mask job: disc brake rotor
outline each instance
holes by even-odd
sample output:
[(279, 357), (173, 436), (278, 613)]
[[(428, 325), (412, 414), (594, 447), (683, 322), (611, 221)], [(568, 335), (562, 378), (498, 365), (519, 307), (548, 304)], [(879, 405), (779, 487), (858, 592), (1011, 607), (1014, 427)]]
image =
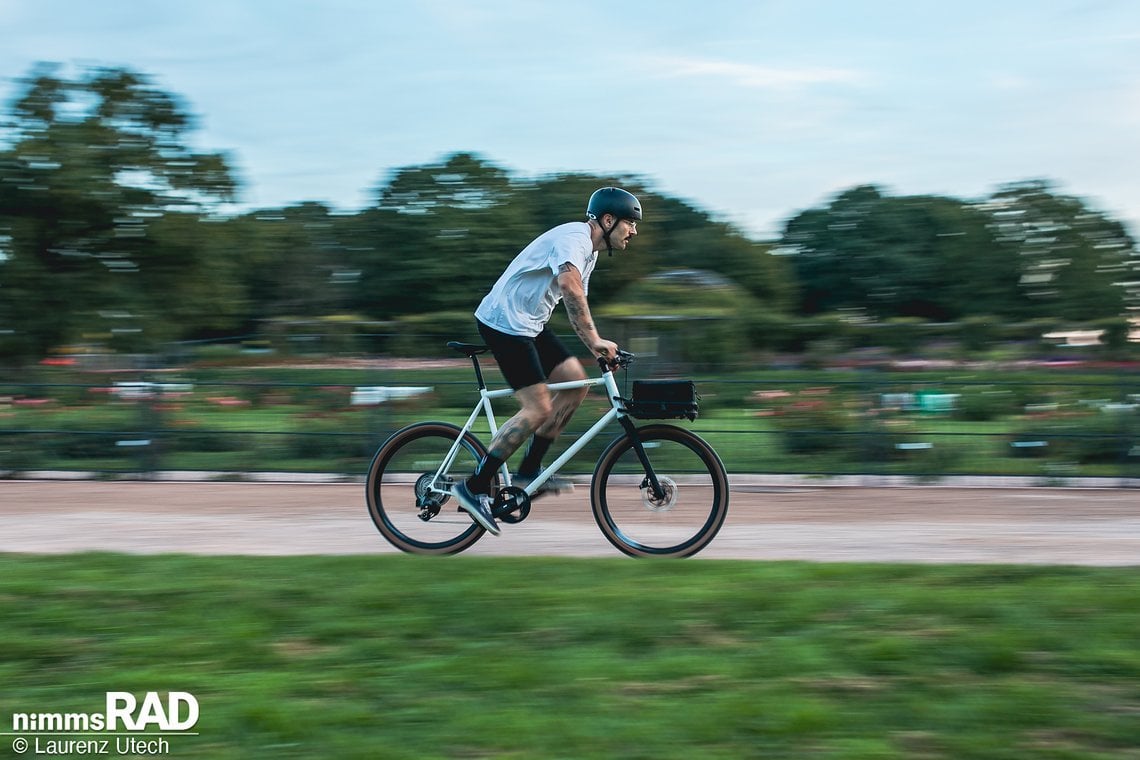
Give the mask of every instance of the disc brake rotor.
[(647, 481), (641, 489), (642, 501), (646, 509), (655, 512), (662, 512), (669, 511), (675, 506), (678, 494), (677, 484), (674, 480), (666, 476), (658, 476), (658, 482), (663, 493), (663, 498), (659, 499), (655, 498), (651, 486)]

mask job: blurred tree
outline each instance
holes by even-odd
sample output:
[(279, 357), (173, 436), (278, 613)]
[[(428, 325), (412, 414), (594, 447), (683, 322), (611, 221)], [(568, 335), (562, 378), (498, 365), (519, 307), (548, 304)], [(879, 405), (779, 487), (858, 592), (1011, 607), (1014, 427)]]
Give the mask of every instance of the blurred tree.
[(460, 153), (435, 164), (399, 169), (377, 191), (377, 205), (361, 213), (347, 226), (352, 265), (361, 273), (354, 304), (356, 310), (377, 318), (455, 309), (473, 309), (527, 236), (527, 214), (520, 207), (520, 194), (505, 171), (472, 154)]
[(156, 340), (180, 340), (208, 335), (231, 334), (242, 325), (247, 313), (245, 292), (240, 279), (240, 262), (234, 259), (231, 251), (221, 245), (222, 221), (189, 213), (167, 213), (155, 219), (147, 232), (155, 250), (141, 264), (135, 287), (120, 292), (120, 298), (133, 300), (133, 312), (146, 316), (150, 324), (145, 332), (149, 335), (141, 349), (153, 349)]
[(668, 247), (663, 253), (677, 267), (697, 266), (717, 272), (745, 289), (755, 298), (760, 308), (771, 313), (789, 313), (796, 305), (798, 287), (797, 280), (787, 257), (773, 255), (773, 245), (748, 239), (727, 224), (716, 222), (708, 222), (675, 231), (667, 230), (665, 236)]
[(849, 309), (863, 311), (878, 318), (915, 317), (938, 321), (954, 320), (970, 314), (1016, 315), (1023, 311), (1018, 283), (1016, 248), (996, 245), (986, 226), (990, 218), (961, 201), (937, 197), (886, 197), (875, 187), (862, 185), (840, 194), (825, 208), (805, 211), (787, 222), (780, 250), (789, 255), (800, 284), (800, 308), (808, 314)]
[(603, 255), (590, 284), (590, 301), (597, 306), (611, 301), (631, 283), (653, 272), (695, 266), (718, 272), (746, 288), (772, 310), (785, 311), (793, 301), (794, 285), (789, 266), (763, 246), (681, 202), (652, 192), (638, 178), (581, 174), (558, 174), (534, 180), (513, 180), (505, 171), (472, 154), (457, 153), (436, 164), (399, 169), (377, 190), (378, 204), (353, 220), (349, 243), (356, 269), (362, 272), (355, 310), (378, 318), (437, 311), (472, 310), (513, 257), (535, 236), (557, 224), (584, 219), (588, 196), (599, 187), (617, 184), (639, 195), (646, 213), (632, 247), (611, 257)]
[(1046, 318), (1085, 322), (1124, 314), (1127, 306), (1140, 306), (1140, 264), (1134, 243), (1122, 225), (1089, 208), (1079, 199), (1057, 195), (1046, 181), (1009, 184), (986, 201), (977, 204), (939, 197), (888, 197), (872, 186), (855, 187), (838, 195), (826, 208), (806, 210), (787, 223), (780, 250), (789, 254), (801, 287), (800, 307), (806, 314), (851, 309), (881, 318), (914, 317), (943, 322), (981, 315), (1020, 320)]
[(35, 68), (15, 101), (0, 163), (0, 224), (7, 239), (6, 257), (0, 265), (0, 327), (11, 329), (16, 337), (5, 349), (26, 356), (39, 356), (55, 346), (93, 333), (142, 335), (141, 341), (150, 343), (201, 324), (217, 324), (218, 300), (229, 291), (226, 261), (204, 256), (199, 245), (169, 245), (171, 236), (160, 242), (159, 227), (185, 240), (190, 225), (233, 198), (236, 185), (223, 155), (195, 152), (183, 141), (193, 122), (176, 99), (151, 86), (144, 77), (124, 69), (90, 69), (72, 81), (58, 76), (56, 67)]
[(262, 210), (235, 218), (225, 224), (225, 241), (218, 241), (235, 263), (247, 307), (242, 317), (247, 323), (276, 318), (310, 318), (351, 310), (352, 290), (361, 276), (354, 268), (345, 239), (348, 235), (346, 217), (335, 216), (324, 204), (307, 202), (282, 209)]
[(1016, 251), (1006, 244), (994, 238), (989, 227), (990, 217), (975, 205), (953, 199), (928, 197), (919, 201), (919, 220), (929, 242), (930, 255), (938, 257), (937, 276), (940, 282), (932, 284), (943, 319), (966, 320), (972, 317), (1000, 317), (1007, 320), (1020, 319), (1028, 315), (1029, 303), (1019, 286), (1021, 263)]
[(1090, 208), (1081, 199), (1059, 195), (1048, 181), (1034, 180), (1007, 185), (1000, 189), (983, 207), (992, 216), (991, 228), (998, 243), (1014, 251), (1021, 263), (1020, 278), (1022, 291), (1032, 302), (1031, 316), (1085, 322), (1121, 316), (1129, 308), (1140, 308), (1140, 260), (1135, 243), (1121, 224)]
[(508, 173), (473, 153), (455, 153), (440, 163), (397, 169), (386, 184), (379, 188), (376, 208), (408, 215), (425, 215), (447, 209), (469, 211), (483, 211), (492, 210), (509, 202), (514, 191)]

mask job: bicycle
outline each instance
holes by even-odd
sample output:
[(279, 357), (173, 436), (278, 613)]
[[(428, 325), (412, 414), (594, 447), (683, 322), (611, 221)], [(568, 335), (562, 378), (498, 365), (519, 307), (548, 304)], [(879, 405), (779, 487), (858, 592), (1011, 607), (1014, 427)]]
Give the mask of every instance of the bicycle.
[[(593, 516), (604, 537), (620, 551), (632, 557), (688, 557), (705, 548), (720, 530), (727, 515), (730, 490), (725, 469), (714, 449), (697, 434), (673, 424), (655, 423), (637, 427), (632, 419), (696, 419), (697, 397), (692, 381), (635, 381), (631, 399), (622, 398), (613, 372), (632, 363), (634, 355), (623, 351), (613, 360), (598, 359), (601, 376), (549, 385), (551, 390), (604, 386), (610, 408), (524, 489), (512, 485), (508, 464), (503, 466), (492, 483), (493, 515), (504, 524), (516, 524), (530, 516), (532, 500), (546, 482), (615, 419), (623, 430), (601, 453), (591, 478), (590, 496)], [(366, 497), (371, 518), (381, 534), (398, 549), (417, 554), (454, 554), (473, 546), (486, 532), (452, 499), (451, 486), (471, 475), (487, 450), (471, 430), (482, 414), (493, 438), (497, 430), (492, 401), (513, 395), (513, 389), (488, 389), (477, 357), (489, 350), (485, 346), (452, 341), (446, 345), (471, 359), (480, 396), (463, 427), (446, 422), (418, 422), (396, 432), (378, 449), (370, 465), (366, 482)]]

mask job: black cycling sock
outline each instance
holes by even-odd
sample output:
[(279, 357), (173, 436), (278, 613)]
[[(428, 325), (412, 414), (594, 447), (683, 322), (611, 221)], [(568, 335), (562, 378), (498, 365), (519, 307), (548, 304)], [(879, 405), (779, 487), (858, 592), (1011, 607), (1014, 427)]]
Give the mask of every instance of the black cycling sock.
[(489, 492), (491, 482), (497, 472), (504, 464), (504, 460), (498, 458), (488, 453), (482, 460), (474, 475), (466, 481), (469, 490), (475, 494), (485, 494)]
[(529, 476), (537, 475), (541, 470), (541, 463), (543, 458), (549, 450), (554, 440), (554, 439), (543, 437), (536, 434), (532, 438), (529, 448), (518, 469), (519, 474), (523, 474)]

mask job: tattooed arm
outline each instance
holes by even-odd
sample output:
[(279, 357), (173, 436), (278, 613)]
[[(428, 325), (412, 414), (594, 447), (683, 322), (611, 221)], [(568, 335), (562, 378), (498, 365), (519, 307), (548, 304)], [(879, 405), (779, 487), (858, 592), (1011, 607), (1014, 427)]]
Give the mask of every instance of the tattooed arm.
[(596, 357), (612, 357), (616, 355), (617, 344), (602, 338), (595, 327), (587, 302), (584, 285), (579, 271), (572, 263), (564, 263), (559, 267), (558, 282), (571, 324), (579, 337)]

